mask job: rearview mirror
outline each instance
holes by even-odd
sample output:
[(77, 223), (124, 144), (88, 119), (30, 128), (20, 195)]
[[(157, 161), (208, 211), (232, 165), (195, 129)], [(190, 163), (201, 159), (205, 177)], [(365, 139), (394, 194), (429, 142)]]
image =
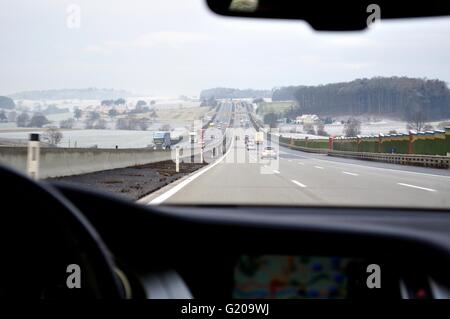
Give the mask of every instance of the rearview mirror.
[(315, 30), (343, 31), (362, 30), (372, 23), (380, 19), (395, 19), (406, 18), (443, 16), (450, 15), (450, 1), (446, 0), (409, 1), (377, 0), (348, 0), (344, 1), (330, 0), (206, 0), (209, 8), (214, 12), (220, 15), (229, 16), (260, 18), (285, 19), (297, 19), (307, 21)]

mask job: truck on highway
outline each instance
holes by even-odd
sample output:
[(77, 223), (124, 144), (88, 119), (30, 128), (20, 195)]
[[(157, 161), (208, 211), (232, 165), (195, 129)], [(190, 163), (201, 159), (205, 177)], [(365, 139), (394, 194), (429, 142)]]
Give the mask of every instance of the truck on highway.
[(262, 132), (256, 132), (255, 135), (255, 143), (258, 145), (263, 143), (264, 141), (264, 133)]
[(153, 149), (159, 149), (166, 150), (171, 148), (171, 141), (170, 132), (158, 131), (153, 133), (153, 145), (154, 143)]

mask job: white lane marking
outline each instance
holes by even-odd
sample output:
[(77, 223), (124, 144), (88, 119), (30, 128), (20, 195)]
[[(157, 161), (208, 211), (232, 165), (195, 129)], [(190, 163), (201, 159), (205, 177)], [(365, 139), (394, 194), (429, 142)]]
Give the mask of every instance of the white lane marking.
[(359, 174), (345, 171), (344, 171), (341, 173), (353, 176), (359, 176)]
[(277, 170), (273, 170), (273, 171), (275, 174), (279, 174), (281, 173)]
[[(339, 165), (339, 164), (355, 166), (367, 169), (381, 170), (388, 171), (393, 171), (403, 173), (407, 173), (412, 174), (429, 176), (434, 177), (450, 178), (450, 176), (433, 174), (428, 173), (416, 172), (404, 170), (400, 170), (392, 168), (388, 168), (376, 167), (358, 164), (353, 163), (349, 163), (337, 161), (322, 159), (317, 158), (313, 157), (308, 158), (313, 160), (325, 162), (332, 165)], [(294, 156), (303, 157), (305, 156), (298, 155), (291, 153), (287, 153), (292, 155)], [(376, 163), (386, 164), (390, 164), (395, 165), (391, 163), (378, 162)]]
[(436, 190), (429, 188), (422, 187), (414, 185), (402, 183), (397, 183), (398, 185), (414, 188), (424, 190), (426, 191), (435, 192)]
[[(423, 175), (433, 177), (437, 177), (450, 178), (450, 176), (433, 174), (427, 173), (416, 172), (391, 168), (387, 168), (368, 166), (359, 164), (351, 163), (340, 162), (336, 161), (320, 159), (314, 158), (314, 160), (325, 162), (332, 165), (336, 165), (339, 166), (339, 164), (354, 166), (360, 167), (360, 168), (377, 170), (388, 171), (392, 171), (402, 173), (412, 174), (419, 175)], [(386, 164), (390, 164), (394, 165), (396, 164), (389, 163), (379, 162), (377, 163)]]
[(232, 139), (231, 145), (225, 154), (215, 162), (211, 164), (206, 166), (205, 168), (200, 170), (196, 173), (188, 178), (177, 185), (169, 189), (169, 190), (162, 194), (158, 196), (149, 202), (148, 205), (157, 205), (163, 202), (175, 194), (184, 187), (197, 178), (218, 164), (223, 161), (224, 158), (228, 155), (231, 150), (234, 143), (234, 139)]
[(298, 186), (304, 188), (308, 187), (307, 186), (295, 180), (291, 180), (291, 182), (292, 182)]
[(302, 162), (298, 162), (299, 165), (306, 165)]
[(319, 166), (314, 166), (315, 168), (320, 169), (325, 169), (323, 167)]

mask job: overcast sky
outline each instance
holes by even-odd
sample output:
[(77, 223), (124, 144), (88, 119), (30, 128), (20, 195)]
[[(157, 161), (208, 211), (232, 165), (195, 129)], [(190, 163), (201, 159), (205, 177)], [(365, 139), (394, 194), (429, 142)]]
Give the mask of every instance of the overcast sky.
[[(322, 84), (364, 77), (383, 76), (405, 76), (435, 78), (450, 82), (450, 18), (440, 19), (414, 20), (403, 22), (384, 22), (364, 33), (316, 33), (304, 22), (292, 21), (286, 22), (262, 20), (253, 20), (219, 17), (209, 12), (203, 0), (2, 0), (0, 4), (0, 94), (9, 94), (25, 90), (34, 90), (90, 87), (124, 89), (143, 94), (176, 96), (180, 94), (198, 95), (201, 89), (220, 86), (243, 88), (270, 89), (277, 86)], [(69, 28), (67, 22), (72, 21), (66, 11), (70, 4), (77, 4), (81, 10), (80, 28)]]

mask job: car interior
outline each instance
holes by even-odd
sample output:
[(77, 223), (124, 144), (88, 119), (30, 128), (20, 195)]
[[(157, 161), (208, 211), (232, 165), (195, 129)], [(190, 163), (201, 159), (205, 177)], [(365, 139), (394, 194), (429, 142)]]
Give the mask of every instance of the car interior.
[[(295, 264), (302, 264), (308, 271), (303, 271), (304, 290), (292, 290), (289, 297), (318, 298), (387, 298), (398, 299), (449, 298), (449, 242), (450, 217), (447, 211), (429, 211), (406, 209), (312, 207), (222, 206), (144, 206), (103, 193), (60, 183), (50, 185), (33, 181), (19, 173), (2, 167), (2, 180), (15, 187), (2, 188), (2, 192), (9, 201), (18, 203), (11, 213), (3, 216), (2, 228), (4, 256), (2, 266), (2, 296), (23, 296), (39, 298), (173, 298), (177, 299), (206, 298), (240, 299), (270, 297), (258, 295), (258, 285), (271, 285), (288, 286), (298, 270)], [(82, 279), (81, 289), (68, 289), (65, 283), (67, 276), (65, 265), (76, 262), (86, 269)], [(368, 265), (377, 264), (383, 270), (380, 289), (367, 289)], [(23, 276), (32, 258), (41, 260), (33, 277)], [(288, 268), (287, 277), (274, 280), (271, 276), (278, 268)], [(239, 288), (243, 285), (255, 285), (251, 295), (241, 293)], [(247, 276), (260, 272), (261, 282), (257, 284)], [(27, 195), (27, 201), (20, 198), (17, 188)]]
[[(220, 204), (216, 205), (144, 205), (97, 190), (87, 189), (62, 182), (37, 181), (13, 169), (2, 166), (0, 172), (3, 204), (1, 228), (0, 297), (51, 299), (90, 299), (248, 299), (252, 298), (287, 299), (291, 298), (324, 299), (450, 299), (450, 214), (448, 209), (353, 206), (313, 206)], [(260, 7), (250, 10), (230, 10), (230, 0), (207, 0), (205, 5), (220, 18), (233, 20), (243, 17), (255, 19), (290, 19), (307, 21), (315, 30), (337, 32), (362, 30), (366, 27), (368, 1), (259, 1)], [(383, 9), (382, 19), (407, 19), (450, 15), (449, 1), (430, 0), (425, 2), (377, 1)], [(69, 289), (67, 284), (69, 264), (81, 265), (81, 289)], [(373, 277), (378, 271), (382, 275)]]

